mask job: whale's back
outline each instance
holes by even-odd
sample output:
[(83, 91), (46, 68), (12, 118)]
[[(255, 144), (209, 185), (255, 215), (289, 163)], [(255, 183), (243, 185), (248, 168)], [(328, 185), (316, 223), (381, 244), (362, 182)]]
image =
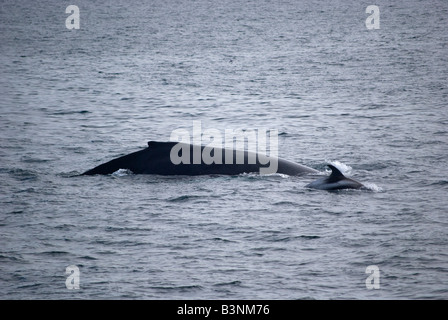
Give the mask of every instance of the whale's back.
[[(204, 150), (205, 146), (196, 146), (174, 142), (160, 142), (150, 141), (147, 148), (109, 161), (85, 172), (84, 175), (111, 174), (120, 169), (127, 169), (136, 174), (182, 175), (236, 175), (244, 173), (260, 172), (261, 168), (267, 169), (272, 167), (274, 162), (276, 163), (275, 172), (290, 175), (301, 175), (309, 173), (316, 173), (317, 171), (311, 168), (289, 161), (280, 158), (270, 157), (259, 157), (261, 155), (245, 151), (216, 148), (206, 150), (205, 154), (211, 155), (213, 161), (207, 160), (203, 158)], [(184, 160), (182, 162), (175, 164), (172, 158), (174, 156)], [(176, 144), (178, 149), (183, 151), (171, 153)], [(182, 152), (189, 153), (185, 156)]]

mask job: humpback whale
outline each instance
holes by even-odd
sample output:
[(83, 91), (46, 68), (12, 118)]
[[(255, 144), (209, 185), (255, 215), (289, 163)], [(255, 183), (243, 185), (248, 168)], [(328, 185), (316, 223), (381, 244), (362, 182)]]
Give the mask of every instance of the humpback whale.
[[(165, 142), (149, 141), (147, 148), (111, 160), (85, 172), (81, 175), (104, 175), (111, 174), (120, 169), (127, 169), (136, 174), (177, 175), (236, 175), (245, 173), (266, 172), (278, 173), (293, 176), (313, 175), (320, 174), (318, 170), (280, 158), (269, 157), (248, 151), (244, 151), (203, 146), (199, 146), (178, 142)], [(326, 176), (307, 185), (310, 188), (325, 190), (356, 189), (363, 187), (361, 183), (346, 177), (335, 166), (328, 164), (332, 172), (330, 176)], [(213, 160), (195, 157), (198, 153), (202, 155), (207, 154), (207, 150), (209, 155)]]

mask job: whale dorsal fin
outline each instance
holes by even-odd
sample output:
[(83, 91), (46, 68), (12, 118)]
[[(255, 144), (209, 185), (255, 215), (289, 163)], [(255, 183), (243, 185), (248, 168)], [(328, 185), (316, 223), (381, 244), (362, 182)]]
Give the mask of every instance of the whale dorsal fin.
[(346, 178), (341, 172), (339, 169), (334, 166), (330, 164), (326, 165), (332, 170), (332, 172), (328, 179), (328, 182), (336, 182), (341, 180), (345, 178)]

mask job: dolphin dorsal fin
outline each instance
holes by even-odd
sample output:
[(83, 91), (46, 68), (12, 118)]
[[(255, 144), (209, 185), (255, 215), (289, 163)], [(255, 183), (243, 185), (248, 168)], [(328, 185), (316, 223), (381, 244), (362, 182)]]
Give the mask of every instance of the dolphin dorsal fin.
[(328, 179), (328, 182), (335, 182), (345, 178), (345, 177), (341, 172), (339, 169), (334, 166), (330, 164), (326, 165), (332, 170), (332, 172)]

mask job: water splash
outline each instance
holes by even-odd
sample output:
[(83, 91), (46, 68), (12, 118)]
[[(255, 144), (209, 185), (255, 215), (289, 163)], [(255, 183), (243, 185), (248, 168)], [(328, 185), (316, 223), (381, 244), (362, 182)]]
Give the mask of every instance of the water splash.
[(366, 182), (368, 183), (363, 183), (365, 187), (369, 190), (376, 192), (380, 192), (383, 191), (383, 188), (380, 187), (373, 183)]
[(120, 169), (112, 173), (112, 176), (117, 177), (121, 177), (131, 175), (134, 173), (131, 170), (127, 169)]
[(352, 167), (337, 160), (328, 160), (326, 159), (325, 161), (330, 164), (334, 166), (340, 170), (344, 175), (350, 175), (352, 171)]

